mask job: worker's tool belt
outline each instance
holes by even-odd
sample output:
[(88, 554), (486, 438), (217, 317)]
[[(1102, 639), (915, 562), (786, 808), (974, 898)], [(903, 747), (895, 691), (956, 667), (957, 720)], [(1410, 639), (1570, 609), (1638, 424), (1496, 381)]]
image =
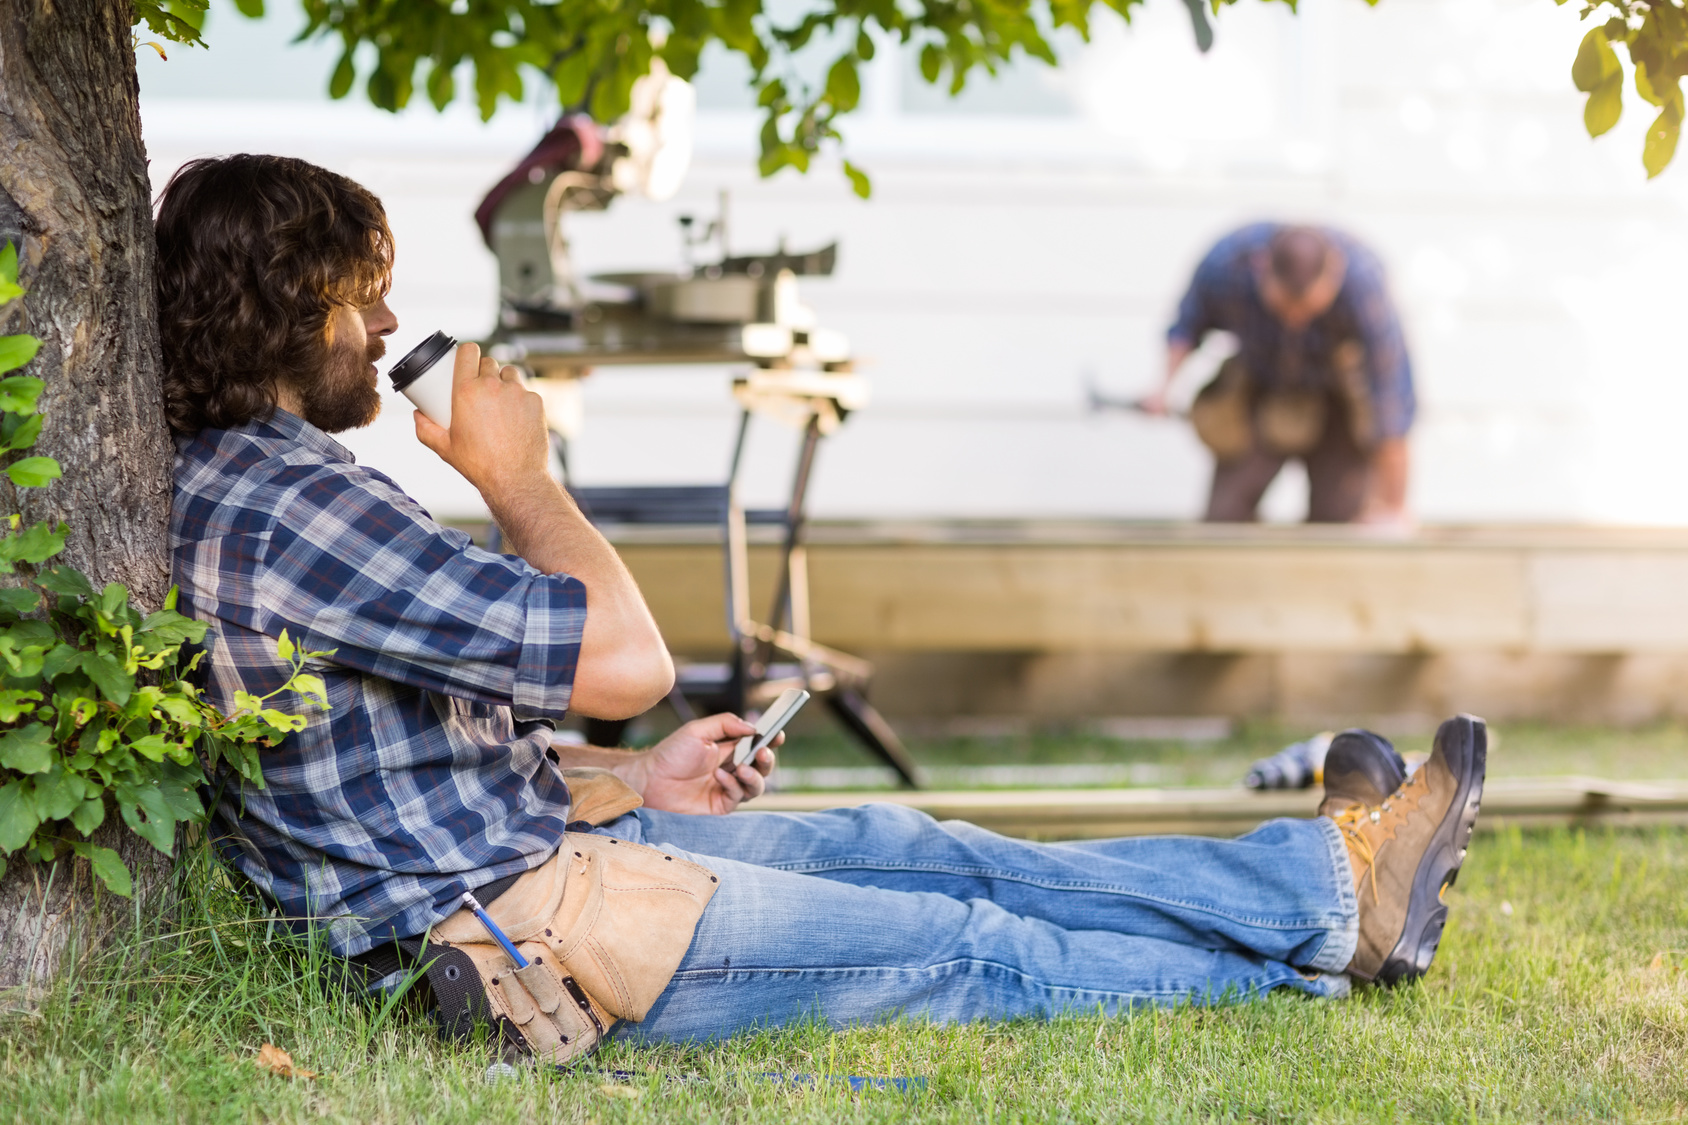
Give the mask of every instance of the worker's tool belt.
[(1303, 456), (1317, 446), (1326, 431), (1333, 394), (1343, 400), (1355, 445), (1368, 450), (1375, 442), (1375, 413), (1365, 378), (1363, 346), (1352, 340), (1341, 343), (1333, 352), (1334, 387), (1259, 387), (1238, 356), (1225, 359), (1214, 378), (1197, 394), (1189, 416), (1199, 438), (1221, 462), (1236, 460), (1257, 447), (1277, 457)]
[[(432, 928), (431, 941), (466, 953), (478, 972), (493, 1016), (514, 1026), (526, 1050), (540, 1061), (561, 1065), (593, 1049), (618, 1019), (640, 1022), (669, 982), (690, 945), (697, 922), (719, 884), (716, 876), (701, 866), (652, 848), (598, 835), (568, 832), (559, 851), (546, 864), (524, 874), (485, 909), (530, 963), (519, 970), (471, 910), (461, 909)], [(569, 770), (576, 820), (601, 800), (592, 818), (612, 819), (639, 803), (638, 797), (619, 783), (593, 782)]]

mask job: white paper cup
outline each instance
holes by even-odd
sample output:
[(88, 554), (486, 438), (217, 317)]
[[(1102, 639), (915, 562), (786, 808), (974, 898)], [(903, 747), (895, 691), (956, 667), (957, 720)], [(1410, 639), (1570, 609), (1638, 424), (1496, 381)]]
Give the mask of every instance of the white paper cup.
[(445, 428), (450, 427), (453, 381), (453, 367), (439, 363), (457, 347), (457, 341), (443, 332), (436, 332), (401, 358), (388, 373), (393, 388), (407, 398), (431, 420)]

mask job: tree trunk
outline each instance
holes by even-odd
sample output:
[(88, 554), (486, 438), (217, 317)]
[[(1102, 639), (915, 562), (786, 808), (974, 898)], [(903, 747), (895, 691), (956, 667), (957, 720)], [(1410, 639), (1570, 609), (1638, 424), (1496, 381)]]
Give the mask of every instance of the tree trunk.
[[(169, 586), (168, 521), (171, 493), (171, 448), (163, 416), (154, 285), (155, 252), (146, 157), (141, 134), (129, 0), (0, 0), (0, 240), (17, 243), (26, 298), (0, 317), (0, 332), (28, 332), (44, 341), (28, 371), (47, 382), (41, 405), (48, 416), (36, 452), (59, 459), (64, 479), (18, 496), (0, 488), (3, 512), (22, 511), (26, 521), (63, 519), (71, 529), (63, 560), (85, 571), (97, 587), (109, 582), (125, 583), (138, 607), (157, 608)], [(0, 988), (38, 983), (54, 975), (72, 932), (89, 933), (103, 925), (84, 865), (67, 860), (52, 869), (14, 862), (0, 885)], [(168, 891), (169, 863), (110, 816), (98, 841), (117, 849), (134, 872), (140, 902)], [(104, 896), (120, 914), (122, 902)]]

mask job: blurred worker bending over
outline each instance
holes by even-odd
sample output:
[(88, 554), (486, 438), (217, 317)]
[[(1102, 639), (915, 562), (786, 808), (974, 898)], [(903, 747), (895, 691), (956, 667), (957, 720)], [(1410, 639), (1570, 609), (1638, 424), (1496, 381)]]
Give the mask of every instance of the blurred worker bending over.
[(1216, 465), (1205, 519), (1212, 521), (1254, 521), (1261, 497), (1288, 459), (1304, 461), (1310, 482), (1309, 521), (1404, 524), (1408, 469), (1407, 437), (1416, 407), (1409, 356), (1378, 256), (1347, 234), (1327, 228), (1257, 222), (1220, 239), (1200, 263), (1168, 335), (1168, 361), (1164, 384), (1141, 404), (1150, 413), (1165, 413), (1167, 391), (1184, 361), (1210, 331), (1224, 330), (1238, 337), (1239, 350), (1198, 395), (1189, 414), (1199, 436), (1215, 455)]

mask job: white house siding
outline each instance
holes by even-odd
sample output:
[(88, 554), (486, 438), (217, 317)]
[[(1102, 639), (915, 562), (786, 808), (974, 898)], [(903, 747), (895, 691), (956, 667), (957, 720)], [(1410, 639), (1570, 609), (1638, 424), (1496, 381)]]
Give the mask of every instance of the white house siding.
[[(1061, 73), (1027, 65), (954, 105), (913, 83), (908, 57), (886, 49), (867, 74), (863, 111), (845, 125), (851, 156), (874, 175), (874, 199), (856, 201), (833, 168), (761, 181), (752, 170), (756, 121), (727, 70), (704, 75), (698, 154), (681, 196), (663, 204), (621, 198), (604, 214), (572, 217), (570, 232), (583, 271), (675, 266), (679, 213), (713, 214), (717, 191), (729, 189), (734, 251), (842, 241), (838, 274), (805, 287), (823, 322), (847, 332), (867, 364), (875, 401), (824, 448), (813, 497), (817, 516), (1193, 518), (1206, 491), (1207, 458), (1180, 425), (1082, 410), (1081, 375), (1090, 370), (1111, 393), (1147, 390), (1161, 366), (1161, 334), (1195, 260), (1227, 228), (1263, 216), (1342, 224), (1371, 242), (1386, 258), (1407, 322), (1421, 389), (1412, 503), (1423, 520), (1688, 523), (1681, 434), (1688, 406), (1681, 309), (1688, 170), (1644, 182), (1636, 98), (1616, 135), (1590, 142), (1568, 71), (1581, 31), (1574, 8), (1532, 0), (1302, 0), (1300, 14), (1252, 1), (1220, 15), (1212, 55), (1197, 56), (1182, 3), (1153, 0), (1130, 29), (1105, 16), (1090, 47), (1069, 44)], [(299, 21), (292, 13), (251, 25), (218, 6), (209, 25), (210, 52), (141, 53), (143, 120), (157, 185), (190, 156), (244, 150), (294, 153), (348, 173), (383, 196), (400, 243), (392, 302), (402, 321), (394, 355), (438, 327), (469, 339), (491, 328), (496, 272), (470, 217), (477, 200), (547, 124), (545, 99), (504, 111), (488, 126), (461, 107), (441, 116), (422, 105), (396, 117), (321, 95), (334, 48), (282, 46)], [(599, 372), (587, 384), (587, 427), (574, 452), (580, 478), (603, 483), (709, 480), (722, 472), (733, 418), (723, 369)], [(408, 410), (394, 403), (379, 423), (346, 442), (444, 516), (480, 515), (479, 497), (413, 441)], [(753, 493), (773, 499), (788, 473), (792, 437), (768, 431), (752, 456)], [(1273, 518), (1294, 518), (1305, 486), (1290, 476), (1267, 499)]]

